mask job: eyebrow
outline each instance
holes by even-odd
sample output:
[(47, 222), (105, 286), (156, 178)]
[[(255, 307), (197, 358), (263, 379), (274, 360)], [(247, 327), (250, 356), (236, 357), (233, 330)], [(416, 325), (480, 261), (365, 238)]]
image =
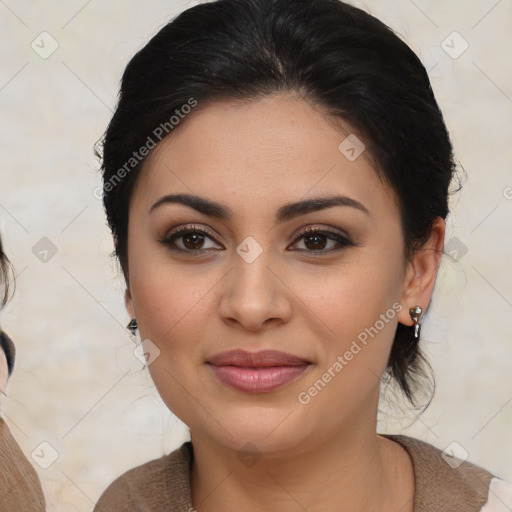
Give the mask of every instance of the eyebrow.
[[(343, 206), (357, 209), (370, 216), (369, 210), (363, 204), (356, 200), (347, 196), (337, 195), (313, 198), (285, 204), (279, 208), (274, 219), (277, 223), (281, 223), (305, 214), (318, 211), (337, 206)], [(191, 208), (205, 215), (221, 220), (231, 220), (234, 214), (230, 208), (222, 204), (200, 196), (188, 194), (170, 194), (162, 197), (150, 207), (148, 214), (152, 212), (159, 207), (165, 204), (181, 204)]]

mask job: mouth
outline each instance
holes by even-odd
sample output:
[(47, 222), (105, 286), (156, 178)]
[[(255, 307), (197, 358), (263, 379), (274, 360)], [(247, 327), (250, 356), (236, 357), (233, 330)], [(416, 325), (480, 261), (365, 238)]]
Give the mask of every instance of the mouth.
[(303, 358), (283, 352), (272, 350), (266, 350), (253, 353), (241, 350), (234, 350), (215, 355), (207, 361), (215, 376), (224, 384), (237, 390), (249, 393), (260, 393), (272, 391), (300, 378), (309, 367), (311, 363)]

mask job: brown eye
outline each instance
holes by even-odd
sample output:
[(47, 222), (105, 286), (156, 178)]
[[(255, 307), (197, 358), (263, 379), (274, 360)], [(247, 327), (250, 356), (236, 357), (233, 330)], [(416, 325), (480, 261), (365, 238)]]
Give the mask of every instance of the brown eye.
[(190, 253), (199, 252), (203, 252), (212, 248), (205, 248), (204, 245), (208, 240), (215, 240), (212, 233), (202, 228), (197, 228), (189, 226), (184, 226), (173, 231), (162, 240), (160, 241), (172, 250), (180, 252), (186, 252)]
[[(299, 250), (313, 253), (319, 255), (325, 254), (339, 250), (345, 247), (354, 245), (354, 243), (346, 236), (338, 232), (327, 230), (322, 230), (315, 228), (309, 228), (298, 235), (293, 243), (295, 244), (303, 238), (306, 249), (299, 249)], [(335, 247), (327, 250), (325, 250), (329, 240), (335, 242)]]
[(324, 250), (328, 238), (325, 234), (319, 233), (312, 233), (314, 234), (309, 234), (304, 237), (304, 241), (307, 248), (313, 250)]
[(204, 235), (201, 233), (191, 232), (181, 236), (184, 246), (188, 249), (194, 250), (201, 249), (204, 242)]

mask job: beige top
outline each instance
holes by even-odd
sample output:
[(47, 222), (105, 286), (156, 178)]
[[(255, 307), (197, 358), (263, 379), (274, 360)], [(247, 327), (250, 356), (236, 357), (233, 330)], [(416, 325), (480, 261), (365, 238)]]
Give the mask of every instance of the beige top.
[[(405, 448), (411, 457), (414, 469), (416, 486), (414, 504), (414, 512), (487, 512), (501, 509), (488, 506), (482, 511), (482, 508), (493, 493), (489, 492), (491, 480), (503, 482), (484, 469), (467, 461), (463, 462), (459, 465), (443, 458), (441, 450), (423, 441), (403, 435), (380, 435), (397, 442)], [(131, 469), (115, 480), (102, 495), (93, 512), (122, 511), (193, 512), (190, 485), (190, 471), (193, 454), (192, 443), (188, 441), (171, 453)]]

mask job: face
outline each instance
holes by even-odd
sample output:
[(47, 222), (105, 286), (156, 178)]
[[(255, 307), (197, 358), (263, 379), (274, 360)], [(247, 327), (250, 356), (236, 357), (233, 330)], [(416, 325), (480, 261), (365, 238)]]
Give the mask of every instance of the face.
[[(137, 318), (140, 335), (150, 355), (150, 373), (165, 404), (191, 428), (191, 433), (236, 450), (249, 442), (270, 453), (311, 446), (341, 432), (374, 429), (380, 379), (386, 366), (397, 323), (414, 304), (409, 299), (411, 275), (416, 271), (403, 259), (404, 248), (398, 208), (392, 191), (381, 181), (364, 153), (357, 158), (341, 144), (351, 132), (347, 125), (343, 130), (303, 99), (277, 95), (248, 103), (218, 102), (195, 109), (149, 156), (131, 197), (129, 212), (127, 310)], [(162, 198), (182, 193), (216, 203), (210, 210)], [(217, 354), (234, 350), (248, 351), (252, 367), (236, 367), (243, 359), (215, 361)], [(267, 358), (256, 364), (250, 355), (263, 350), (276, 350), (297, 357), (296, 361)], [(325, 205), (320, 198), (342, 197)]]

